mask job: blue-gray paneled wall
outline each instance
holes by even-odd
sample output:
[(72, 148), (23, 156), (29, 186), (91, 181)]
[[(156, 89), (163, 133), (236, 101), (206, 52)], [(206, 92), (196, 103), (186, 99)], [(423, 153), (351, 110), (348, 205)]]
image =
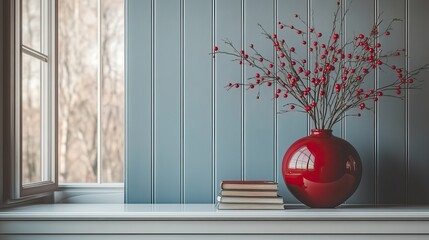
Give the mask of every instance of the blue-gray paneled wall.
[[(279, 181), (280, 191), (287, 203), (298, 203), (285, 188), (281, 173), (281, 162), (285, 151), (295, 140), (306, 135), (312, 126), (306, 115), (298, 113), (276, 114), (283, 108), (284, 100), (273, 100), (274, 87), (261, 87), (261, 99), (256, 99), (256, 91), (247, 91), (243, 89), (224, 89), (228, 82), (244, 82), (255, 73), (254, 69), (231, 62), (231, 58), (224, 56), (213, 58), (209, 55), (214, 44), (225, 47), (221, 40), (228, 38), (239, 48), (247, 48), (251, 42), (268, 57), (273, 58), (273, 50), (261, 34), (257, 24), (262, 24), (268, 32), (275, 32), (292, 44), (299, 45), (301, 41), (278, 29), (277, 22), (297, 22), (292, 14), (297, 13), (314, 24), (322, 32), (329, 31), (337, 0), (126, 0), (126, 181), (125, 202), (133, 203), (212, 203), (219, 190), (219, 182), (224, 179), (262, 179)], [(425, 80), (422, 89), (407, 92), (405, 101), (394, 98), (382, 97), (375, 107), (375, 112), (366, 111), (361, 118), (348, 118), (335, 127), (334, 134), (345, 138), (357, 148), (363, 161), (364, 170), (361, 184), (355, 194), (348, 200), (347, 204), (414, 204), (429, 203), (429, 158), (428, 138), (429, 134), (429, 72), (420, 74), (420, 79)], [(400, 18), (404, 21), (394, 23), (391, 37), (379, 39), (385, 51), (405, 48), (410, 58), (398, 58), (388, 63), (402, 65), (414, 69), (429, 61), (428, 39), (429, 1), (421, 0), (342, 0), (344, 8), (350, 7), (343, 30), (342, 41), (346, 42), (357, 33), (369, 31), (375, 18), (380, 14), (384, 20), (381, 27), (386, 27), (389, 19)], [(379, 84), (386, 79), (394, 77), (391, 72), (377, 71), (367, 81), (368, 87)], [(310, 61), (307, 49), (299, 48), (299, 56)]]

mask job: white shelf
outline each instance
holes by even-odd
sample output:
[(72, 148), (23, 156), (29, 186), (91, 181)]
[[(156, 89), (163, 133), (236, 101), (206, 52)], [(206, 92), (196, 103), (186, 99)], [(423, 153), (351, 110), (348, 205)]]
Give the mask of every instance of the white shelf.
[(275, 239), (280, 236), (295, 236), (297, 240), (299, 236), (311, 236), (311, 239), (325, 239), (326, 235), (331, 237), (349, 235), (361, 236), (358, 239), (390, 239), (393, 235), (402, 236), (407, 235), (407, 239), (429, 238), (429, 207), (348, 208), (326, 209), (300, 209), (289, 207), (283, 211), (273, 210), (236, 211), (226, 210), (217, 210), (214, 205), (207, 204), (62, 204), (47, 204), (13, 208), (0, 211), (0, 239), (35, 239), (35, 235), (43, 239), (60, 239), (76, 235), (89, 237), (86, 239), (108, 239), (112, 236), (122, 235), (120, 239), (132, 239), (136, 236), (145, 236), (149, 239), (161, 236), (177, 236), (165, 239), (189, 239), (193, 236), (210, 236), (215, 239), (218, 237), (222, 239), (226, 236), (231, 239), (247, 239), (251, 236), (266, 235), (268, 239)]

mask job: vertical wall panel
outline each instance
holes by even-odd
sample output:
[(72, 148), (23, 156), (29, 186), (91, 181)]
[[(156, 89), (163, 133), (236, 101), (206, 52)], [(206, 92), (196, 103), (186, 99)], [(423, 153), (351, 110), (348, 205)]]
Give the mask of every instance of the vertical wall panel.
[[(265, 56), (272, 58), (274, 51), (269, 40), (263, 36), (257, 24), (261, 23), (268, 32), (273, 33), (278, 21), (287, 22), (298, 22), (292, 15), (297, 12), (306, 21), (308, 13), (315, 13), (310, 18), (314, 23), (316, 31), (325, 33), (320, 42), (325, 42), (332, 25), (332, 17), (336, 7), (336, 0), (268, 0), (128, 0), (126, 7), (126, 179), (125, 199), (127, 203), (171, 202), (208, 203), (213, 202), (213, 193), (219, 193), (219, 181), (229, 179), (278, 179), (281, 194), (288, 203), (298, 203), (287, 190), (283, 182), (281, 171), (281, 163), (285, 150), (297, 139), (307, 135), (308, 128), (307, 115), (297, 113), (276, 114), (287, 101), (283, 99), (274, 100), (274, 87), (260, 86), (260, 99), (256, 98), (259, 89), (250, 90), (232, 89), (228, 91), (224, 88), (229, 82), (254, 81), (255, 69), (246, 66), (242, 77), (242, 67), (224, 55), (216, 57), (214, 65), (210, 54), (214, 42), (224, 51), (226, 47), (220, 39), (229, 38), (239, 50), (243, 41), (245, 51), (250, 51), (250, 42)], [(385, 96), (380, 99), (376, 112), (353, 110), (347, 114), (363, 113), (360, 118), (350, 117), (334, 128), (335, 135), (344, 137), (356, 147), (363, 161), (363, 176), (359, 188), (347, 204), (404, 204), (407, 196), (410, 204), (429, 204), (429, 192), (426, 172), (429, 166), (426, 138), (429, 134), (429, 109), (425, 105), (428, 100), (429, 85), (426, 80), (421, 89), (409, 91), (409, 101), (403, 101)], [(385, 52), (405, 46), (408, 40), (410, 70), (429, 62), (429, 54), (424, 43), (429, 37), (425, 24), (429, 20), (425, 11), (429, 8), (428, 2), (423, 0), (364, 0), (358, 1), (342, 0), (350, 9), (344, 26), (346, 41), (361, 33), (368, 35), (377, 12), (382, 13), (383, 22), (381, 30), (391, 18), (406, 18), (405, 6), (409, 1), (409, 22), (395, 23), (391, 37), (379, 39)], [(365, 91), (371, 90), (376, 82), (381, 86), (395, 74), (386, 70), (366, 77)], [(298, 45), (301, 41), (293, 31), (277, 29), (280, 38), (285, 38), (288, 43)], [(298, 58), (307, 58), (306, 49), (296, 45)], [(405, 58), (400, 57), (387, 63), (402, 65)], [(427, 70), (417, 78), (424, 80), (429, 79)]]
[[(376, 181), (374, 173), (375, 171), (375, 143), (374, 139), (375, 129), (375, 112), (366, 110), (362, 111), (358, 109), (353, 109), (346, 114), (353, 114), (362, 113), (362, 117), (348, 117), (346, 120), (345, 137), (356, 149), (360, 155), (363, 167), (362, 172), (362, 179), (358, 188), (354, 195), (346, 203), (361, 204), (375, 204), (375, 186)], [(346, 7), (350, 8), (346, 20), (346, 41), (349, 41), (353, 39), (355, 35), (359, 35), (361, 33), (367, 36), (370, 32), (372, 28), (374, 20), (374, 0), (363, 0), (361, 1), (347, 1)], [(367, 92), (374, 88), (374, 71), (371, 71), (365, 78), (362, 88)], [(373, 108), (373, 102), (367, 101), (366, 105)]]
[(180, 63), (180, 1), (172, 0), (155, 0), (155, 7), (155, 87), (155, 160), (155, 203), (179, 202), (180, 200), (180, 162)]
[[(410, 204), (425, 204), (429, 203), (429, 180), (428, 176), (429, 164), (429, 150), (428, 143), (429, 129), (428, 125), (429, 121), (429, 71), (427, 70), (419, 75), (418, 79), (424, 82), (421, 89), (415, 90), (411, 90), (409, 96), (409, 169), (408, 178), (409, 176), (408, 187), (409, 193), (408, 198)], [(408, 18), (409, 36), (408, 40), (409, 52), (409, 66), (410, 70), (416, 69), (426, 63), (429, 63), (429, 55), (428, 46), (429, 32), (427, 29), (427, 24), (429, 21), (428, 11), (429, 7), (429, 1), (419, 0), (409, 0)]]
[(185, 0), (185, 26), (184, 30), (185, 42), (185, 104), (185, 193), (185, 203), (192, 203), (211, 202), (213, 189), (212, 176), (212, 117), (213, 112), (212, 101), (212, 74), (211, 69), (212, 59), (209, 55), (212, 49), (212, 0)]
[[(386, 96), (380, 97), (378, 113), (378, 143), (377, 141), (379, 156), (378, 164), (379, 172), (378, 176), (379, 182), (379, 204), (405, 204), (406, 165), (405, 146), (406, 148), (405, 135), (406, 126), (405, 123), (405, 101), (397, 98), (393, 98)], [(383, 11), (381, 17), (384, 20), (380, 26), (380, 32), (384, 32), (391, 20), (395, 18), (399, 18), (405, 20), (405, 0), (379, 0), (379, 9)], [(387, 37), (385, 36), (380, 37), (380, 42), (384, 53), (405, 48), (405, 21), (395, 22), (392, 26), (391, 35)], [(396, 72), (387, 67), (383, 67), (383, 71), (379, 72), (378, 86), (384, 86), (397, 79)], [(403, 67), (405, 63), (403, 56), (388, 59), (388, 64)]]
[[(248, 180), (274, 180), (274, 118), (274, 88), (265, 85), (245, 92), (245, 161), (245, 178)], [(273, 1), (245, 0), (245, 34), (244, 49), (251, 54), (249, 46), (252, 42), (257, 50), (268, 59), (272, 59), (273, 53), (273, 47), (269, 40), (261, 34), (262, 30), (258, 26), (260, 23), (268, 33), (273, 33), (273, 20), (274, 10)], [(250, 67), (246, 66), (245, 75), (246, 81), (254, 82), (254, 79), (248, 80), (247, 79), (255, 76), (256, 70)], [(257, 99), (258, 90), (260, 91), (261, 98)]]
[[(242, 173), (242, 125), (241, 104), (242, 95), (240, 90), (235, 88), (227, 91), (225, 87), (230, 82), (235, 83), (241, 81), (241, 64), (230, 62), (234, 59), (228, 56), (219, 55), (216, 59), (216, 144), (216, 174), (215, 193), (219, 192), (220, 181), (225, 180), (237, 180), (241, 179)], [(227, 45), (223, 43), (222, 39), (227, 39), (233, 42), (237, 47), (241, 47), (241, 28), (242, 24), (241, 15), (241, 0), (218, 0), (216, 3), (216, 43), (222, 52), (231, 50)]]
[[(284, 154), (291, 144), (297, 140), (307, 135), (307, 115), (296, 111), (279, 114), (277, 114), (277, 177), (279, 184), (280, 195), (283, 196), (286, 203), (298, 203), (297, 199), (291, 195), (291, 194), (287, 189), (282, 176), (282, 162)], [(301, 29), (306, 30), (306, 26), (301, 23), (298, 19), (294, 17), (294, 14), (299, 14), (302, 19), (307, 20), (307, 1), (297, 0), (288, 0), (286, 1), (278, 1), (277, 10), (277, 21), (290, 25), (291, 24)], [(302, 44), (302, 40), (300, 36), (295, 33), (295, 31), (288, 28), (280, 29), (276, 23), (279, 39), (284, 39), (289, 46), (293, 46), (297, 49), (295, 57), (298, 61), (301, 59), (307, 59), (307, 46)], [(277, 111), (289, 110), (289, 106), (283, 106), (288, 103), (295, 103), (296, 101), (290, 96), (286, 99), (283, 98), (283, 94), (281, 94), (277, 105)]]
[(151, 145), (151, 70), (152, 66), (151, 61), (151, 1), (147, 0), (143, 1), (139, 0), (126, 0), (126, 7), (126, 105), (126, 142), (125, 157), (126, 161), (125, 196), (126, 203), (151, 203)]

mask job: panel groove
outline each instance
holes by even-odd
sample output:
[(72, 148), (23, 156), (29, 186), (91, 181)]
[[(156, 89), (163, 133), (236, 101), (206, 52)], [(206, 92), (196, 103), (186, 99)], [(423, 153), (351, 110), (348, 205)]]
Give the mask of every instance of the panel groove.
[(151, 134), (151, 173), (151, 203), (155, 203), (155, 189), (156, 185), (155, 181), (156, 165), (155, 161), (156, 157), (155, 152), (155, 113), (155, 60), (155, 50), (156, 46), (155, 37), (155, 0), (151, 0)]
[[(410, 131), (409, 120), (409, 92), (410, 91), (406, 90), (405, 95), (405, 156), (406, 160), (405, 173), (405, 204), (408, 205), (409, 203), (409, 169), (410, 161), (409, 163), (410, 156), (409, 149), (410, 145), (409, 141), (410, 137), (409, 135)], [(405, 0), (405, 10), (404, 8), (405, 14), (405, 56), (408, 56), (409, 50), (409, 0)], [(409, 67), (409, 60), (407, 57), (405, 60), (405, 69), (408, 73)]]
[[(241, 180), (245, 180), (246, 179), (245, 170), (246, 169), (245, 160), (246, 155), (245, 152), (245, 98), (245, 93), (244, 88), (245, 87), (241, 88)], [(245, 0), (241, 0), (241, 49), (244, 49), (245, 39), (244, 33), (245, 29)], [(245, 72), (245, 66), (244, 62), (241, 66), (241, 83), (244, 84)]]
[(180, 0), (180, 203), (184, 203), (184, 0)]
[[(274, 126), (273, 133), (274, 141), (273, 148), (274, 156), (273, 154), (274, 160), (273, 158), (274, 163), (273, 174), (275, 183), (276, 182), (278, 182), (278, 168), (277, 170), (278, 162), (278, 153), (277, 155), (278, 149), (278, 114), (277, 116), (278, 100), (274, 98), (273, 115), (273, 122)], [(278, 29), (277, 25), (278, 19), (278, 0), (274, 0), (273, 16), (273, 26), (274, 32), (278, 37)], [(274, 67), (274, 71), (277, 75), (278, 68), (277, 70), (277, 61), (276, 52), (275, 48), (273, 48)], [(276, 81), (274, 87), (275, 85), (274, 91), (276, 91), (278, 83)], [(275, 94), (275, 92), (272, 93)]]
[[(375, 122), (374, 127), (374, 172), (375, 179), (374, 186), (374, 200), (376, 207), (379, 203), (379, 145), (379, 136), (378, 132), (379, 126), (379, 116), (378, 118), (379, 112), (379, 103), (378, 101), (374, 103), (374, 110), (375, 114), (374, 119)], [(374, 23), (375, 21), (376, 23), (378, 14), (379, 0), (375, 0), (374, 3)], [(378, 88), (379, 84), (379, 74), (378, 67), (374, 69), (375, 88)], [(379, 42), (378, 36), (375, 40), (376, 43)]]
[(186, 1), (182, 0), (183, 5), (182, 6), (183, 10), (182, 14), (183, 22), (183, 27), (182, 31), (183, 41), (182, 54), (183, 52), (182, 59), (183, 77), (182, 90), (183, 88), (182, 107), (182, 131), (183, 137), (182, 135), (183, 147), (183, 163), (182, 161), (183, 167), (183, 187), (181, 190), (183, 197), (183, 203), (186, 203), (186, 178), (185, 180), (186, 172), (186, 140), (185, 142), (186, 134), (186, 119), (185, 114), (186, 106), (185, 102), (186, 98), (186, 87), (185, 74), (186, 64), (185, 60), (186, 54), (185, 48), (187, 47), (185, 46), (186, 38), (185, 32), (186, 26), (185, 22), (186, 6)]
[[(216, 62), (214, 56), (212, 58), (212, 70), (211, 68), (212, 74), (211, 78), (212, 86), (211, 98), (212, 104), (212, 114), (211, 118), (212, 134), (212, 160), (211, 158), (212, 164), (212, 184), (211, 186), (212, 190), (211, 192), (212, 194), (211, 198), (214, 204), (216, 195), (216, 187), (215, 189), (216, 180), (215, 175), (216, 177), (216, 116), (217, 112), (216, 103), (216, 91), (217, 87), (216, 80), (216, 71), (215, 73), (216, 66)], [(216, 37), (216, 0), (212, 0), (212, 31), (211, 46), (214, 46), (215, 41)]]

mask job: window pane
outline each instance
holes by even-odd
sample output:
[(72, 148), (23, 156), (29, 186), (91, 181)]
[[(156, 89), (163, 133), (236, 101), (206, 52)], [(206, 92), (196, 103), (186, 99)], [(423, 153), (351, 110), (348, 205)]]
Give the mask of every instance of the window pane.
[(21, 127), (22, 144), (21, 148), (22, 160), (23, 184), (38, 182), (42, 181), (41, 166), (42, 168), (41, 159), (41, 94), (42, 62), (39, 60), (26, 54), (22, 54), (22, 77), (21, 88), (22, 92), (21, 97), (21, 119), (22, 129)]
[(58, 125), (59, 135), (59, 183), (76, 183), (81, 182), (90, 183), (97, 182), (97, 78), (98, 66), (97, 9), (97, 0), (58, 0), (58, 54), (59, 60), (58, 64), (59, 77), (58, 81), (59, 93), (58, 101), (59, 119)]
[(41, 0), (22, 0), (22, 7), (21, 5), (22, 13), (22, 43), (27, 46), (37, 51), (41, 51), (41, 27), (42, 23), (41, 18), (41, 11), (42, 7), (41, 4)]
[(106, 183), (119, 182), (123, 182), (124, 148), (124, 0), (103, 0), (101, 3), (101, 34), (102, 44), (101, 48), (102, 56), (102, 81), (101, 104), (102, 153), (101, 166), (102, 164), (101, 181)]

